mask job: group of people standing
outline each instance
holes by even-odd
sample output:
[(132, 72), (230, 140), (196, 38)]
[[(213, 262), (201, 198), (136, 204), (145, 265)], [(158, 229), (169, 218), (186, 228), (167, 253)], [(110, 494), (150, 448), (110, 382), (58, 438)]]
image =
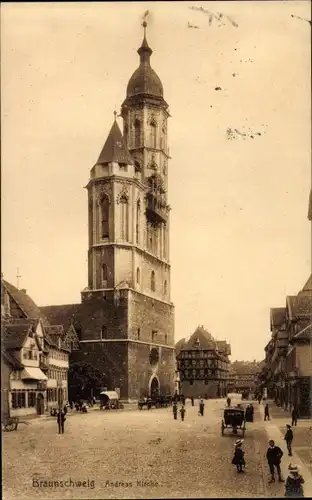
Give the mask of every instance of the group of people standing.
[[(186, 414), (185, 403), (185, 397), (182, 401), (182, 405), (179, 411), (180, 413), (181, 419), (183, 422)], [(178, 406), (177, 401), (174, 401), (172, 406), (173, 414), (174, 419), (177, 420), (178, 414)], [(204, 416), (204, 410), (205, 404), (203, 400), (204, 399), (200, 399), (199, 406), (199, 410), (198, 415), (200, 416)], [(192, 406), (194, 406), (194, 399), (192, 396), (191, 401)]]
[[(280, 447), (275, 444), (274, 440), (270, 440), (268, 449), (266, 455), (267, 460), (271, 476), (269, 484), (275, 483), (275, 469), (278, 476), (278, 481), (286, 484), (285, 485), (285, 497), (293, 497), (295, 498), (304, 497), (304, 493), (303, 489), (304, 479), (299, 473), (299, 469), (297, 465), (288, 464), (288, 476), (285, 482), (281, 473), (281, 461), (283, 456), (283, 452)], [(245, 460), (245, 452), (243, 449), (243, 439), (239, 439), (235, 441), (234, 454), (232, 460), (232, 464), (236, 466), (237, 472), (241, 473), (245, 472), (246, 461)], [(287, 425), (287, 431), (285, 437), (288, 435), (292, 440), (292, 434), (289, 433), (290, 425)], [(291, 450), (288, 455), (292, 455)]]

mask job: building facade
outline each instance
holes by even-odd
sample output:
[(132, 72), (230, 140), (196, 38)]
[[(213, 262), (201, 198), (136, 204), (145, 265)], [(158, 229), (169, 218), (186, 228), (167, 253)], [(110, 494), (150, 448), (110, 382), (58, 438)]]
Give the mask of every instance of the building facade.
[(277, 404), (290, 411), (294, 406), (298, 408), (300, 416), (311, 416), (312, 366), (311, 342), (312, 324), (312, 275), (298, 295), (286, 297), (286, 303), (284, 308), (271, 308), (271, 338), (265, 348), (266, 355), (264, 367), (260, 375), (262, 388), (267, 387), (268, 397), (273, 398)]
[(201, 398), (199, 397), (212, 398), (225, 397), (228, 389), (227, 385), (229, 374), (229, 356), (231, 352), (229, 343), (222, 341), (217, 341), (202, 327), (198, 327), (194, 333), (187, 342), (180, 344), (180, 348), (177, 356), (177, 363), (180, 376), (180, 387), (181, 393), (186, 397), (190, 397)]
[(150, 64), (151, 50), (147, 43), (144, 25), (144, 39), (138, 51), (140, 60), (139, 66), (128, 82), (126, 96), (120, 110), (123, 123), (123, 135), (120, 130), (116, 117), (96, 164), (92, 168), (87, 186), (89, 242), (88, 257), (88, 286), (82, 292), (81, 304), (43, 307), (42, 312), (54, 323), (70, 322), (79, 333), (81, 350), (73, 353), (73, 360), (87, 362), (104, 373), (107, 387), (112, 390), (118, 390), (124, 402), (136, 400), (143, 396), (174, 392), (175, 381), (174, 324), (174, 308), (170, 297), (171, 281), (169, 249), (168, 161), (169, 157), (167, 130), (167, 123), (169, 116), (168, 105), (164, 99), (162, 83)]
[[(2, 412), (11, 416), (34, 415), (41, 415), (52, 406), (56, 407), (59, 401), (66, 402), (68, 395), (68, 377), (69, 355), (73, 342), (77, 347), (78, 337), (72, 330), (68, 336), (62, 326), (51, 326), (40, 310), (24, 290), (19, 290), (6, 281), (1, 280), (1, 322), (2, 344), (2, 370), (3, 374), (2, 389), (4, 400)], [(53, 394), (48, 390), (53, 387)]]

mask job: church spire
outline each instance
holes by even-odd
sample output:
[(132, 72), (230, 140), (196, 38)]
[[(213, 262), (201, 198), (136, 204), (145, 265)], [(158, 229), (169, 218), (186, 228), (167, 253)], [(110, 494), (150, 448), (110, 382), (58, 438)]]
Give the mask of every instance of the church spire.
[(146, 37), (146, 33), (147, 23), (144, 19), (144, 21), (142, 25), (144, 29), (144, 35), (141, 47), (137, 51), (140, 56), (140, 60), (141, 64), (150, 64), (150, 57), (153, 52), (151, 48), (149, 46)]
[(133, 164), (133, 162), (130, 154), (117, 122), (117, 113), (115, 109), (114, 114), (114, 121), (105, 143), (97, 162), (99, 164), (104, 164), (112, 162), (120, 163), (129, 165)]

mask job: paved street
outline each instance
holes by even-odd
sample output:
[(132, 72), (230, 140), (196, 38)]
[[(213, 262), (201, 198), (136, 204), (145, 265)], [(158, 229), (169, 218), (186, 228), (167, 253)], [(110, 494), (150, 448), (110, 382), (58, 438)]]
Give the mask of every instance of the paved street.
[[(3, 433), (3, 492), (5, 500), (44, 498), (147, 498), (232, 497), (238, 498), (283, 496), (284, 486), (277, 483), (268, 487), (268, 473), (265, 458), (268, 436), (260, 412), (259, 405), (255, 404), (256, 414), (255, 422), (248, 424), (244, 444), (247, 465), (246, 474), (238, 475), (231, 462), (235, 437), (228, 432), (222, 437), (220, 431), (220, 423), (225, 400), (208, 400), (204, 417), (198, 417), (198, 407), (192, 407), (188, 400), (185, 422), (174, 421), (171, 408), (157, 410), (102, 412), (96, 409), (87, 414), (74, 413), (67, 417), (65, 435), (58, 435), (55, 419), (43, 418), (31, 421), (28, 426), (22, 424), (17, 432)], [(49, 486), (44, 482), (51, 481), (72, 481), (68, 487)], [(80, 486), (74, 483), (79, 482), (86, 484)], [(271, 421), (270, 433), (274, 425)]]

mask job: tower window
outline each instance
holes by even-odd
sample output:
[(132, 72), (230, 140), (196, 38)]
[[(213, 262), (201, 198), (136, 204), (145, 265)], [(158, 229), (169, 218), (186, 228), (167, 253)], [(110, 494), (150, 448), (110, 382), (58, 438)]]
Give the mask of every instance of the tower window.
[(165, 279), (164, 286), (164, 293), (166, 296), (167, 292), (167, 282)]
[(151, 126), (151, 131), (150, 129), (151, 137), (151, 146), (152, 148), (156, 148), (156, 123), (154, 122), (152, 122), (150, 126)]
[(102, 238), (108, 238), (109, 236), (109, 201), (107, 197), (108, 196), (104, 196), (101, 201), (101, 234)]
[(127, 241), (128, 241), (128, 199), (124, 196), (123, 196), (120, 201), (121, 213), (121, 236), (122, 240)]
[(140, 147), (141, 143), (141, 125), (139, 120), (135, 120), (134, 125), (134, 147)]
[(138, 328), (137, 333), (138, 340), (140, 340), (140, 328)]
[(107, 266), (108, 265), (104, 264), (102, 266), (102, 281), (107, 281), (108, 274), (107, 271)]
[(107, 338), (107, 327), (103, 325), (101, 328), (101, 340)]
[(140, 271), (139, 266), (136, 271), (136, 280), (139, 285), (140, 282)]
[(155, 285), (155, 273), (153, 270), (151, 273), (151, 290), (154, 291), (155, 291), (156, 286)]

